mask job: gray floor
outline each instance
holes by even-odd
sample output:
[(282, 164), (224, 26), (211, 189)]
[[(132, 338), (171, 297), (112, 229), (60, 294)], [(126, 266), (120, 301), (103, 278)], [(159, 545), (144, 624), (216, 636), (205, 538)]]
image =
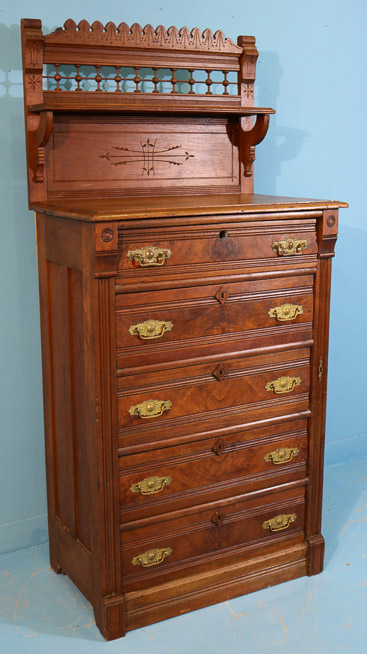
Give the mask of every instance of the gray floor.
[(367, 458), (356, 462), (326, 468), (323, 531), (326, 541), (326, 565), (323, 574), (310, 578), (303, 578), (129, 633), (125, 638), (108, 643), (104, 642), (94, 623), (92, 609), (66, 577), (56, 575), (49, 569), (47, 545), (36, 547), (0, 556), (0, 616), (0, 654), (99, 654), (103, 652), (127, 654), (269, 654), (335, 654), (340, 652), (367, 654)]

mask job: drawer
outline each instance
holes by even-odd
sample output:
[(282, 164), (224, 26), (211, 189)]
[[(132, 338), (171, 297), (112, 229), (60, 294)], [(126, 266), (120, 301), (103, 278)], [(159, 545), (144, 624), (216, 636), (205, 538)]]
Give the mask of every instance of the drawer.
[(236, 408), (246, 405), (260, 405), (266, 407), (268, 403), (276, 403), (286, 397), (308, 394), (310, 379), (309, 363), (310, 351), (308, 347), (293, 350), (249, 357), (230, 358), (219, 362), (214, 361), (198, 365), (186, 365), (172, 369), (163, 369), (152, 372), (136, 374), (121, 374), (118, 378), (118, 415), (119, 427), (127, 429), (137, 427), (150, 430), (150, 424), (164, 424), (167, 420), (173, 427), (176, 419), (191, 417), (199, 418), (206, 414), (211, 414), (219, 419), (222, 413), (226, 414)]
[(162, 582), (167, 574), (171, 578), (181, 570), (187, 571), (218, 563), (223, 558), (250, 550), (253, 555), (278, 541), (279, 545), (284, 540), (304, 533), (305, 488), (301, 486), (255, 497), (234, 497), (216, 504), (212, 503), (171, 514), (169, 518), (163, 521), (158, 517), (142, 522), (141, 526), (121, 525), (122, 567), (122, 578), (126, 589), (141, 581), (151, 583)]
[(120, 478), (120, 496), (122, 521), (126, 522), (187, 506), (233, 495), (233, 487), (240, 493), (282, 483), (304, 477), (306, 473), (307, 445), (307, 420), (302, 420), (296, 424), (292, 423), (268, 426), (187, 444), (119, 458)]
[(136, 281), (137, 276), (155, 276), (168, 269), (180, 271), (195, 267), (206, 272), (219, 263), (223, 270), (230, 269), (234, 262), (264, 260), (293, 260), (300, 257), (308, 257), (317, 253), (316, 224), (315, 219), (290, 220), (260, 221), (238, 223), (225, 223), (214, 226), (207, 224), (198, 226), (155, 228), (148, 237), (145, 229), (131, 229), (119, 232), (120, 257), (118, 269), (125, 272), (132, 271), (131, 281)]
[(202, 348), (203, 344), (214, 346), (223, 343), (223, 335), (229, 334), (240, 340), (248, 331), (263, 330), (261, 336), (268, 336), (269, 344), (282, 343), (288, 332), (296, 325), (294, 340), (299, 332), (299, 326), (313, 321), (313, 275), (304, 275), (293, 277), (281, 277), (273, 279), (226, 283), (143, 293), (116, 294), (116, 331), (118, 354), (118, 367), (126, 367), (182, 357), (181, 347)]

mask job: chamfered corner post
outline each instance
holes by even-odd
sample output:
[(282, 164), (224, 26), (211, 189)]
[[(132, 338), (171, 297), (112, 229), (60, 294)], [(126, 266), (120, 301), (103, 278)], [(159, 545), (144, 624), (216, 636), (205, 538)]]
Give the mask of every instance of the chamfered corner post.
[(327, 386), (330, 292), (331, 284), (331, 265), (337, 238), (338, 224), (338, 209), (325, 209), (317, 222), (318, 252), (318, 263), (315, 284), (314, 307), (314, 345), (311, 358), (311, 407), (309, 453), (309, 474), (310, 482), (307, 494), (306, 529), (306, 541), (308, 545), (308, 555), (307, 572), (310, 576), (322, 572), (324, 563), (324, 541), (321, 530), (325, 434)]
[(115, 282), (118, 260), (118, 223), (108, 222), (87, 226), (94, 228), (94, 268), (93, 291), (96, 386), (97, 447), (98, 507), (98, 555), (95, 561), (97, 586), (96, 598), (93, 605), (97, 625), (107, 641), (125, 636), (124, 601), (121, 592), (120, 524), (119, 501), (118, 449), (117, 428), (116, 346), (115, 323)]

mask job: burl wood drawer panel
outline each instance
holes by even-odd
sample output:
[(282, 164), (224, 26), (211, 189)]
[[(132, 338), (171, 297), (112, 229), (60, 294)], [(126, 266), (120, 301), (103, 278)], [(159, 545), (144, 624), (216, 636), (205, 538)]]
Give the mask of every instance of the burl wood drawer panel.
[(163, 581), (165, 576), (183, 570), (191, 569), (217, 562), (223, 557), (251, 548), (253, 556), (263, 545), (272, 544), (285, 535), (289, 537), (303, 533), (305, 496), (304, 485), (256, 497), (234, 497), (216, 504), (215, 502), (168, 515), (164, 521), (158, 516), (141, 522), (141, 526), (131, 523), (121, 526), (122, 566), (122, 578), (126, 590), (140, 581), (144, 583), (154, 578), (154, 582)]
[(264, 406), (271, 400), (308, 393), (310, 380), (309, 364), (310, 348), (302, 348), (259, 356), (232, 358), (218, 363), (214, 361), (197, 365), (191, 365), (136, 374), (123, 374), (118, 377), (118, 419), (120, 427), (125, 428), (140, 426), (145, 427), (151, 423), (163, 423), (169, 420), (173, 425), (176, 418), (187, 416), (198, 416), (203, 413), (216, 412), (219, 418), (222, 410), (249, 404), (263, 402)]
[[(224, 334), (232, 334), (237, 341), (243, 333), (253, 330), (262, 330), (262, 337), (268, 335), (269, 345), (281, 343), (290, 336), (285, 327), (291, 332), (294, 325), (303, 325), (311, 337), (311, 324), (313, 317), (313, 275), (303, 275), (295, 278), (283, 277), (272, 279), (204, 285), (200, 286), (142, 293), (116, 294), (116, 328), (119, 368), (150, 363), (182, 357), (181, 346), (202, 349), (203, 340), (220, 350)], [(297, 340), (298, 327), (292, 339)]]
[(124, 523), (187, 506), (233, 495), (234, 489), (237, 494), (302, 478), (306, 476), (307, 442), (307, 421), (303, 420), (294, 425), (292, 422), (255, 429), (154, 451), (119, 457), (121, 518)]
[(208, 272), (210, 264), (220, 263), (223, 270), (232, 269), (234, 262), (264, 260), (287, 260), (291, 266), (298, 257), (308, 257), (317, 253), (317, 245), (314, 219), (291, 220), (282, 220), (249, 222), (240, 224), (228, 223), (196, 226), (159, 228), (152, 230), (150, 234), (145, 230), (139, 229), (119, 230), (119, 245), (121, 254), (118, 266), (119, 270), (135, 272), (130, 278), (134, 283), (141, 275), (154, 275), (171, 268), (173, 273), (188, 270)]

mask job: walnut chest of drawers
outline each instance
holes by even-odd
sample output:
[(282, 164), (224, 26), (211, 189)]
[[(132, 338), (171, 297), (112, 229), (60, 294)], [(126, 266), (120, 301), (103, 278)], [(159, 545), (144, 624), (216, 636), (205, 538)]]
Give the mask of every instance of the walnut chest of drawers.
[[(36, 212), (41, 312), (48, 497), (51, 564), (55, 571), (67, 573), (93, 605), (97, 624), (107, 639), (121, 637), (126, 631), (300, 576), (322, 572), (324, 543), (321, 533), (321, 513), (331, 259), (337, 235), (338, 203), (253, 195), (253, 164), (256, 144), (264, 137), (271, 109), (254, 108), (251, 102), (257, 53), (253, 37), (239, 37), (238, 45), (218, 34), (122, 26), (112, 28), (71, 22), (44, 38), (39, 20), (24, 20), (22, 29), (25, 83), (30, 205)], [(152, 94), (139, 87), (147, 53), (154, 73)], [(123, 65), (134, 67), (135, 92), (122, 94)], [(171, 97), (159, 91), (158, 66), (170, 69)], [(82, 86), (87, 65), (96, 67), (94, 95)], [(177, 92), (176, 69), (189, 70), (187, 94)], [(206, 69), (206, 93), (194, 94), (195, 71)], [(223, 95), (213, 95), (211, 71), (222, 71)], [(238, 75), (238, 94), (227, 92), (231, 71)], [(108, 78), (116, 85), (113, 97), (100, 86)], [(75, 65), (75, 75), (63, 73), (62, 64)], [(115, 67), (114, 77), (106, 77), (102, 65)], [(44, 75), (46, 90), (35, 82)], [(66, 78), (76, 89), (62, 88)]]

